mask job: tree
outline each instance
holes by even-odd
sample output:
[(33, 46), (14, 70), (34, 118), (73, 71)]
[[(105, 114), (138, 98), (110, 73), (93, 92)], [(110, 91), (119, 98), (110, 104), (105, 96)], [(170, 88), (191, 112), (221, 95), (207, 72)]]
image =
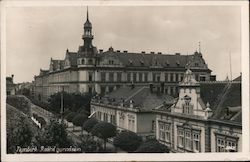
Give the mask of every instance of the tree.
[(69, 108), (72, 106), (72, 96), (69, 94), (65, 92), (59, 92), (57, 93), (56, 93), (50, 96), (48, 100), (49, 104), (49, 107), (50, 105), (52, 111), (59, 114), (61, 110), (61, 94), (63, 94), (63, 105), (64, 109)]
[(83, 129), (87, 131), (89, 134), (93, 128), (98, 122), (98, 120), (94, 118), (91, 118), (86, 121), (85, 122), (83, 125)]
[(118, 134), (115, 138), (113, 143), (115, 146), (120, 148), (124, 150), (125, 151), (130, 152), (134, 152), (142, 142), (142, 138), (135, 133), (130, 131), (122, 131), (122, 132)]
[(81, 134), (83, 131), (83, 126), (84, 122), (89, 118), (85, 115), (83, 114), (77, 114), (73, 119), (72, 121), (75, 126), (80, 126), (81, 128)]
[(137, 150), (136, 151), (136, 152), (141, 153), (169, 153), (169, 148), (166, 146), (160, 143), (156, 140), (151, 140), (147, 141), (141, 144)]
[(106, 143), (108, 138), (113, 137), (116, 135), (116, 128), (113, 124), (105, 122), (100, 122), (96, 124), (93, 128), (91, 132), (94, 135), (98, 137), (103, 139), (104, 141), (104, 148), (106, 151)]
[(71, 144), (72, 146), (72, 142), (68, 137), (68, 135), (66, 130), (66, 126), (64, 124), (57, 122), (59, 121), (52, 120), (49, 125), (45, 126), (44, 130), (41, 134), (39, 138), (39, 141), (40, 145), (45, 146), (54, 146), (64, 148), (69, 147)]
[(21, 116), (20, 119), (21, 120), (15, 121), (15, 125), (10, 126), (10, 129), (8, 129), (7, 134), (7, 152), (10, 153), (15, 153), (16, 151), (17, 146), (21, 147), (25, 147), (29, 146), (33, 137), (33, 134), (32, 129), (29, 124), (29, 123), (26, 118)]

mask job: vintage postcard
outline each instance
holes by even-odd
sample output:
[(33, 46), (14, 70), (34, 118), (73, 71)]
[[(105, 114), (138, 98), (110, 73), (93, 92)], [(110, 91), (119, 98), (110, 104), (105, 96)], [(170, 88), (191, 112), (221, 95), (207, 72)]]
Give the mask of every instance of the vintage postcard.
[(2, 1), (1, 6), (1, 155), (2, 161), (180, 161), (225, 160), (249, 160), (249, 155), (249, 16), (248, 1), (133, 1), (44, 1)]

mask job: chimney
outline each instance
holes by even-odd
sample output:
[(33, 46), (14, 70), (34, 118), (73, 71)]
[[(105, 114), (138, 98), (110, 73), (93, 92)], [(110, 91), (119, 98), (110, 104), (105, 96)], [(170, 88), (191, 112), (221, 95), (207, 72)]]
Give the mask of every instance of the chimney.
[(12, 73), (11, 78), (12, 78), (12, 82), (14, 82), (14, 75)]
[(174, 54), (179, 56), (180, 54), (181, 53), (176, 53)]
[(103, 49), (100, 49), (99, 52), (102, 53), (103, 53)]
[(130, 108), (133, 108), (134, 101), (132, 100), (130, 100)]
[(154, 54), (156, 52), (151, 52), (149, 53)]
[(122, 52), (127, 53), (129, 52), (126, 50)]
[(145, 54), (145, 51), (140, 52), (143, 54)]
[(117, 50), (118, 53), (120, 53), (120, 50)]
[(158, 54), (162, 54), (162, 52), (158, 52)]

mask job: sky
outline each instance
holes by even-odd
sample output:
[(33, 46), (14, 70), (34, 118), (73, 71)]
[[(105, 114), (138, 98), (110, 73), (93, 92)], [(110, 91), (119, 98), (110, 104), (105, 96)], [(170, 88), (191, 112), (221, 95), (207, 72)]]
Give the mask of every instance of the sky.
[[(94, 37), (93, 44), (99, 49), (107, 50), (111, 46), (116, 50), (126, 50), (130, 52), (152, 51), (165, 53), (169, 54), (180, 53), (185, 55), (194, 53), (198, 48), (198, 42), (201, 42), (201, 50), (203, 57), (211, 70), (213, 75), (217, 75), (217, 80), (224, 80), (228, 74), (230, 78), (230, 52), (232, 63), (232, 78), (239, 76), (241, 71), (241, 46), (240, 7), (234, 6), (126, 6), (89, 6), (89, 18), (92, 24)], [(67, 47), (71, 52), (76, 52), (79, 46), (83, 44), (81, 37), (83, 33), (83, 25), (86, 19), (86, 6), (80, 6), (48, 7), (6, 7), (6, 76), (14, 75), (14, 82), (17, 83), (35, 80), (33, 76), (39, 74), (40, 68), (45, 69), (49, 68), (50, 58), (57, 59), (64, 59)]]

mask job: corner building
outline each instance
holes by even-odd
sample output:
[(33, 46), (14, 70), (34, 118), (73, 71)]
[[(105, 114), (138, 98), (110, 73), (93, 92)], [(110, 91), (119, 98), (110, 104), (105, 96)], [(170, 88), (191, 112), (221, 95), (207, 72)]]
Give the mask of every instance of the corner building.
[(78, 93), (97, 93), (103, 95), (113, 91), (122, 86), (147, 86), (149, 85), (166, 94), (174, 96), (178, 96), (178, 82), (182, 81), (185, 70), (189, 67), (193, 72), (197, 81), (204, 81), (215, 80), (215, 76), (211, 76), (211, 72), (202, 56), (201, 52), (195, 52), (191, 55), (181, 55), (180, 53), (170, 54), (164, 54), (160, 52), (153, 52), (147, 53), (143, 51), (140, 53), (133, 53), (126, 51), (115, 50), (111, 46), (107, 51), (99, 50), (92, 43), (94, 37), (92, 33), (92, 25), (87, 12), (87, 19), (84, 25), (84, 31), (82, 38), (84, 43), (79, 48), (77, 52), (71, 52), (66, 49), (65, 59), (61, 60), (55, 60), (51, 58), (50, 62), (50, 66), (48, 70), (40, 69), (40, 74), (34, 77), (35, 88), (34, 91), (36, 98), (42, 101), (47, 101), (50, 95), (61, 91), (65, 91), (69, 93), (77, 92)]

